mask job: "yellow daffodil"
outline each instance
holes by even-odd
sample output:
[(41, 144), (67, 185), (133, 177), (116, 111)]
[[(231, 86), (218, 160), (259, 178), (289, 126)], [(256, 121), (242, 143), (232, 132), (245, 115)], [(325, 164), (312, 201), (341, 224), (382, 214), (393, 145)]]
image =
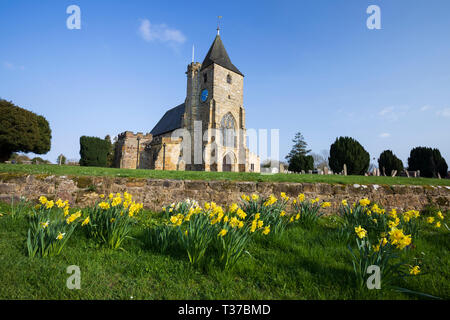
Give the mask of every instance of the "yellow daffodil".
[(90, 221), (90, 217), (89, 216), (85, 219), (84, 219), (81, 225), (83, 226), (87, 225)]
[(270, 226), (266, 226), (263, 231), (262, 233), (265, 235), (266, 235), (270, 233)]
[(362, 239), (366, 236), (367, 232), (365, 229), (360, 226), (354, 228), (355, 230), (355, 232), (360, 239)]
[(40, 196), (39, 198), (39, 202), (44, 205), (48, 201), (46, 197), (44, 196)]
[(370, 204), (370, 200), (366, 198), (359, 200), (360, 207), (361, 206), (363, 206), (364, 207), (369, 205)]
[(321, 205), (322, 209), (323, 208), (331, 207), (331, 203), (329, 202), (323, 202)]
[(428, 223), (431, 224), (434, 222), (434, 217), (428, 217), (427, 220)]
[(224, 237), (227, 233), (228, 231), (225, 229), (223, 229), (219, 232), (218, 236)]
[(65, 234), (66, 233), (63, 233), (59, 232), (58, 236), (55, 238), (58, 240), (64, 239), (63, 238)]
[(420, 273), (420, 271), (421, 271), (419, 266), (415, 265), (417, 266), (415, 266), (411, 268), (410, 269), (409, 273), (412, 275), (416, 275)]

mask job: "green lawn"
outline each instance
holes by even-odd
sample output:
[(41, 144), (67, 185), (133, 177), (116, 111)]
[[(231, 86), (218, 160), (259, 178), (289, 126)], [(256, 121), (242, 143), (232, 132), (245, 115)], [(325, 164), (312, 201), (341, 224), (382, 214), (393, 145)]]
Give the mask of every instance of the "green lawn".
[(411, 178), (401, 177), (379, 177), (328, 175), (270, 174), (224, 172), (173, 171), (145, 170), (124, 169), (89, 167), (47, 165), (30, 165), (8, 164), (0, 164), (0, 173), (35, 174), (62, 175), (74, 175), (128, 177), (139, 178), (172, 179), (185, 180), (223, 180), (246, 181), (271, 182), (298, 182), (313, 183), (318, 182), (334, 184), (363, 184), (408, 185), (435, 185), (450, 186), (450, 179)]
[[(71, 237), (60, 256), (49, 258), (27, 258), (25, 243), (28, 225), (25, 216), (13, 218), (9, 214), (10, 206), (0, 203), (0, 251), (0, 299), (131, 299), (218, 299), (417, 299), (417, 296), (385, 290), (356, 290), (351, 259), (345, 244), (338, 241), (335, 217), (321, 218), (319, 226), (310, 231), (297, 225), (287, 229), (283, 236), (277, 239), (267, 236), (256, 237), (250, 246), (248, 252), (232, 271), (226, 272), (212, 265), (201, 271), (190, 267), (185, 253), (175, 251), (164, 255), (142, 245), (143, 225), (159, 218), (158, 214), (146, 211), (139, 213), (140, 222), (133, 230), (133, 239), (126, 240), (122, 250), (111, 250), (86, 237), (80, 229)], [(443, 298), (450, 299), (450, 282), (449, 231), (444, 228), (438, 229), (427, 228), (415, 243), (417, 247), (408, 252), (409, 256), (423, 258), (423, 275), (409, 278), (396, 285)], [(81, 290), (70, 290), (66, 288), (66, 268), (70, 265), (78, 265), (81, 269)], [(445, 220), (448, 226), (448, 214)]]

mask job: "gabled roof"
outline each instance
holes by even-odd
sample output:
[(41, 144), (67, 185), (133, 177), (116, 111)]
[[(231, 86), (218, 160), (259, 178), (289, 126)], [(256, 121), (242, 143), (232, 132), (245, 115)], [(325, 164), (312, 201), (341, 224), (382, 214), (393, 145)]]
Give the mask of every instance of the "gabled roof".
[(202, 64), (201, 70), (202, 70), (212, 64), (215, 63), (227, 69), (244, 76), (237, 68), (237, 67), (232, 64), (230, 59), (226, 51), (219, 35), (217, 35), (204, 60)]
[(160, 135), (174, 130), (182, 127), (181, 121), (185, 111), (185, 104), (183, 103), (167, 111), (155, 126), (150, 133), (154, 136)]

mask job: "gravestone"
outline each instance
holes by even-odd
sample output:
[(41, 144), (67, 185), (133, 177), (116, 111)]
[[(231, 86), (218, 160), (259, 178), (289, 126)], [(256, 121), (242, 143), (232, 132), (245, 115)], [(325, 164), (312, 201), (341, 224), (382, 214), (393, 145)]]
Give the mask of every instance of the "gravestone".
[(325, 175), (328, 175), (329, 173), (328, 167), (325, 166), (323, 170)]
[(347, 176), (347, 167), (345, 163), (343, 166), (343, 175), (346, 176)]

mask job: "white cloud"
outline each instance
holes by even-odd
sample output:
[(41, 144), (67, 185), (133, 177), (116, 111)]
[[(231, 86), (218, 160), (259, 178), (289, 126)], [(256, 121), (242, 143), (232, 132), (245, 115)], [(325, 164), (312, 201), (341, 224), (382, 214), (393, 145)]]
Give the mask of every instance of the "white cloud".
[(18, 70), (23, 70), (26, 68), (23, 66), (17, 66), (10, 62), (6, 61), (3, 62), (3, 67), (9, 70), (15, 70), (20, 69)]
[(431, 106), (429, 105), (425, 105), (419, 109), (421, 110), (419, 111), (426, 111), (431, 109)]
[(391, 134), (389, 133), (383, 133), (379, 134), (379, 137), (382, 138), (387, 138), (391, 136)]
[(138, 32), (143, 39), (149, 42), (154, 41), (158, 41), (165, 42), (173, 44), (181, 44), (185, 42), (186, 38), (181, 31), (174, 29), (169, 28), (166, 24), (151, 24), (148, 19), (141, 20), (141, 23)]
[(437, 111), (437, 114), (438, 116), (450, 118), (450, 108), (444, 108), (441, 110)]
[(382, 109), (379, 113), (380, 114), (378, 115), (391, 121), (396, 121), (408, 115), (410, 108), (409, 106), (389, 106), (391, 107), (386, 107)]

